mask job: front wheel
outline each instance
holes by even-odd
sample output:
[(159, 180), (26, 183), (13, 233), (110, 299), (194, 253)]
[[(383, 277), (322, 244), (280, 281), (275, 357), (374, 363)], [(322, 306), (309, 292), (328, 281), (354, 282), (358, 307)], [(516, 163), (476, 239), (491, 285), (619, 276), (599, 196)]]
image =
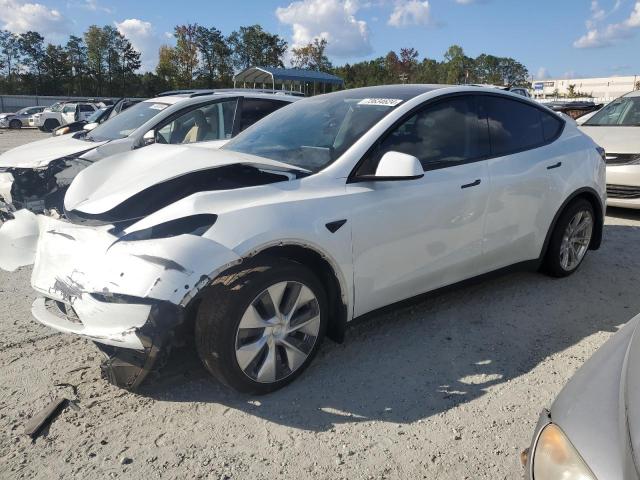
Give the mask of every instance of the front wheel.
[(585, 257), (590, 245), (594, 227), (594, 211), (591, 203), (584, 199), (578, 199), (570, 204), (561, 215), (557, 222), (551, 237), (544, 263), (544, 268), (547, 273), (556, 277), (565, 277), (575, 272)]
[(10, 121), (9, 126), (12, 129), (18, 129), (22, 128), (22, 123), (21, 121), (17, 119), (14, 119)]
[(208, 370), (218, 379), (227, 385), (243, 393), (265, 394), (283, 387), (298, 377), (311, 362), (318, 350), (326, 330), (328, 311), (325, 289), (315, 275), (303, 265), (286, 259), (274, 258), (257, 262), (220, 277), (208, 289), (199, 308), (196, 320), (195, 336), (198, 352)]

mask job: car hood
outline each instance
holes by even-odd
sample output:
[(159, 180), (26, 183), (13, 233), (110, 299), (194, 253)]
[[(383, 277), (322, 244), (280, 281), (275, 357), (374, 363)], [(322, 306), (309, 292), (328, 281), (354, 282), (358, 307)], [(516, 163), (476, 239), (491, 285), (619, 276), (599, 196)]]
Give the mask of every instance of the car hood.
[[(268, 159), (226, 150), (221, 150), (182, 145), (161, 145), (157, 144), (143, 148), (114, 155), (92, 165), (84, 170), (76, 177), (66, 193), (64, 205), (66, 211), (75, 211), (91, 215), (99, 215), (113, 209), (137, 194), (158, 185), (180, 178), (185, 178), (190, 174), (201, 171), (207, 172), (220, 167), (238, 164), (258, 165), (279, 170), (287, 170), (293, 168), (286, 164)], [(212, 186), (211, 190), (219, 189)]]
[(33, 142), (11, 149), (0, 156), (0, 168), (40, 168), (45, 167), (52, 161), (67, 156), (81, 153), (99, 146), (107, 142), (89, 142), (77, 139), (72, 136), (60, 136), (47, 138), (43, 140)]
[(607, 153), (618, 154), (635, 154), (640, 153), (640, 126), (609, 126), (605, 127), (581, 125), (580, 130), (591, 137), (597, 144), (604, 148)]
[(640, 315), (631, 320), (596, 352), (578, 371), (557, 397), (551, 409), (551, 418), (564, 432), (594, 473), (597, 479), (618, 478), (626, 480), (637, 480), (640, 462), (640, 339)]
[(0, 119), (15, 115), (15, 113), (13, 112), (8, 112), (4, 113), (0, 113)]

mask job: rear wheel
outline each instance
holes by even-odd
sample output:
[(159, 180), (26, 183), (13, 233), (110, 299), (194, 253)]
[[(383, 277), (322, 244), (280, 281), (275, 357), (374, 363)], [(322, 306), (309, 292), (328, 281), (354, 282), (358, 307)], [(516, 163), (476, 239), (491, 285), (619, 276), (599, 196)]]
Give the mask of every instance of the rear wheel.
[(258, 394), (265, 394), (283, 387), (298, 377), (311, 362), (317, 352), (325, 334), (328, 312), (326, 296), (323, 286), (313, 273), (306, 267), (290, 260), (274, 258), (260, 261), (219, 278), (207, 291), (200, 306), (196, 321), (195, 337), (199, 355), (210, 372), (219, 380), (240, 392)]
[(567, 276), (575, 272), (582, 262), (589, 248), (593, 234), (595, 217), (592, 205), (586, 199), (578, 199), (570, 204), (561, 215), (557, 222), (551, 237), (544, 264), (545, 271), (552, 276), (561, 277)]
[(22, 127), (22, 123), (21, 121), (17, 119), (14, 119), (10, 121), (9, 126), (12, 129), (19, 129)]

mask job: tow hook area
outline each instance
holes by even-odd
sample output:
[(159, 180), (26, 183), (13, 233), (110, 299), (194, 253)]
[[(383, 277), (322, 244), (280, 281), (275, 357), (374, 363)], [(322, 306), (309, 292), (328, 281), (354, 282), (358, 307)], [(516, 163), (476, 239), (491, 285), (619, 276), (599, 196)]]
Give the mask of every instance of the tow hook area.
[(185, 317), (185, 312), (183, 308), (168, 302), (159, 302), (153, 305), (148, 320), (143, 327), (137, 329), (136, 334), (144, 346), (144, 350), (137, 350), (115, 347), (95, 342), (97, 346), (103, 353), (105, 358), (101, 365), (102, 376), (113, 385), (129, 390), (136, 390), (150, 372), (162, 366), (168, 357), (172, 345), (176, 328), (184, 323)]

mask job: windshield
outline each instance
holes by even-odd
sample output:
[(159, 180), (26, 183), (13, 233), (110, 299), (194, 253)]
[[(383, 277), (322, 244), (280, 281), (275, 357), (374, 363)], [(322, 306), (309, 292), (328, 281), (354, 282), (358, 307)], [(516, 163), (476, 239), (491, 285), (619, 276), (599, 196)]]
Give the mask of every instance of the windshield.
[(106, 141), (124, 138), (128, 136), (135, 130), (166, 108), (169, 104), (157, 102), (141, 102), (122, 112), (116, 116), (106, 121), (86, 135), (85, 139), (92, 141)]
[(616, 100), (604, 107), (583, 124), (587, 126), (640, 126), (640, 95), (633, 97), (623, 97)]
[(222, 148), (268, 158), (302, 168), (317, 173), (334, 161), (361, 137), (367, 131), (403, 101), (399, 98), (369, 98), (366, 91), (345, 91), (309, 98), (289, 105), (269, 115), (228, 143)]
[(104, 113), (108, 108), (101, 108), (97, 110), (94, 113), (88, 117), (86, 121), (89, 123), (97, 122)]
[(63, 108), (64, 104), (60, 103), (56, 103), (50, 107), (51, 110), (49, 111), (56, 112), (61, 112)]

